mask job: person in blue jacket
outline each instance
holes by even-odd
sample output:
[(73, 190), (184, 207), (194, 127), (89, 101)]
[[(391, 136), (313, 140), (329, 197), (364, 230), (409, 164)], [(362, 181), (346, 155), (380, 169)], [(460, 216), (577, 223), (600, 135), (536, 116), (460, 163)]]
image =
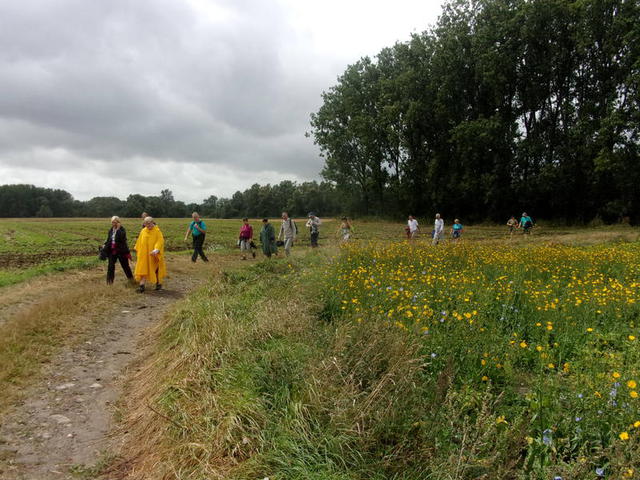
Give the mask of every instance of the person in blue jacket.
[(530, 216), (528, 216), (526, 212), (523, 212), (519, 223), (519, 227), (523, 229), (523, 234), (530, 234), (530, 230), (534, 225), (533, 221)]
[(193, 212), (192, 215), (193, 220), (189, 225), (185, 234), (185, 241), (187, 240), (189, 233), (191, 233), (194, 251), (191, 260), (195, 263), (199, 254), (203, 261), (208, 262), (208, 259), (203, 250), (203, 246), (206, 234), (206, 225), (197, 212)]
[(456, 244), (460, 239), (464, 228), (459, 219), (455, 219), (453, 225), (452, 224), (451, 235), (452, 239)]

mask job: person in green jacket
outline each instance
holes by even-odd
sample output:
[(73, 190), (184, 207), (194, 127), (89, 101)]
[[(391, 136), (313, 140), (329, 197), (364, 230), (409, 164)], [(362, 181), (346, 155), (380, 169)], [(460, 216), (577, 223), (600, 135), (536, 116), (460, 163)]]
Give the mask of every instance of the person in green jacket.
[(269, 222), (268, 218), (264, 218), (262, 222), (263, 222), (263, 226), (260, 233), (260, 239), (262, 246), (262, 250), (265, 256), (271, 258), (272, 254), (277, 254), (275, 231), (273, 227)]

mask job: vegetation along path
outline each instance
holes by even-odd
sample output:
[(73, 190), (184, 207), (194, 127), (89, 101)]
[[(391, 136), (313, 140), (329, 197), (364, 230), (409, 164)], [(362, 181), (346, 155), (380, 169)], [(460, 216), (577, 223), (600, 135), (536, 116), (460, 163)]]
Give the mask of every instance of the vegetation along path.
[(3, 289), (0, 293), (0, 361), (0, 386), (3, 393), (0, 402), (0, 478), (7, 479), (91, 478), (107, 459), (106, 455), (109, 445), (109, 434), (117, 409), (117, 402), (123, 391), (123, 378), (127, 371), (135, 367), (147, 329), (157, 323), (178, 299), (219, 271), (219, 262), (192, 265), (187, 256), (168, 256), (169, 276), (165, 290), (139, 295), (120, 278), (112, 288), (104, 286), (104, 267), (44, 277)]

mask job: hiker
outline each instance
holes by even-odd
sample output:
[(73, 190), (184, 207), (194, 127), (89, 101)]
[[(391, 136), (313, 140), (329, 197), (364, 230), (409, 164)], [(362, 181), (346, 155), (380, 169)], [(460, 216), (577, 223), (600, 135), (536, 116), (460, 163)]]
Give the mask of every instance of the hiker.
[(206, 225), (197, 212), (192, 212), (192, 220), (187, 229), (184, 238), (186, 242), (191, 231), (192, 241), (194, 251), (191, 258), (192, 262), (195, 263), (199, 254), (204, 262), (209, 262), (203, 250), (203, 246), (206, 234)]
[(438, 212), (435, 217), (434, 225), (433, 238), (432, 244), (436, 245), (441, 241), (444, 230), (444, 221)]
[(283, 244), (286, 256), (290, 256), (292, 246), (296, 239), (297, 233), (297, 227), (294, 221), (289, 217), (288, 212), (282, 212), (282, 222), (278, 237), (278, 241), (284, 239)]
[(321, 221), (312, 211), (308, 215), (308, 220), (306, 226), (310, 231), (310, 243), (312, 248), (318, 248), (319, 227), (320, 223), (321, 225)]
[(337, 231), (337, 235), (339, 235), (343, 244), (350, 240), (353, 233), (353, 228), (347, 217), (342, 217), (340, 226)]
[[(151, 216), (150, 214), (146, 212), (142, 212), (140, 217), (142, 221), (141, 226), (143, 229), (144, 227), (144, 219)], [(155, 225), (155, 220), (154, 223)]]
[(260, 239), (263, 253), (267, 258), (271, 258), (272, 254), (277, 254), (276, 240), (275, 235), (275, 231), (273, 227), (269, 222), (269, 218), (265, 218), (262, 220), (263, 224), (260, 234)]
[(451, 235), (452, 239), (456, 244), (460, 239), (464, 228), (459, 219), (455, 219), (451, 230)]
[(514, 216), (511, 216), (509, 220), (508, 220), (506, 224), (509, 228), (509, 234), (511, 239), (516, 228), (518, 228), (518, 222)]
[(242, 260), (246, 260), (246, 252), (251, 251), (253, 258), (255, 258), (255, 252), (251, 250), (251, 245), (253, 242), (253, 229), (249, 222), (248, 218), (243, 218), (243, 224), (240, 229), (239, 238), (239, 244), (242, 256)]
[(415, 239), (418, 235), (419, 227), (417, 220), (411, 215), (409, 215), (406, 229), (407, 233), (407, 237), (410, 241), (411, 240)]
[(520, 218), (519, 228), (523, 228), (523, 234), (530, 234), (530, 231), (534, 224), (531, 218), (531, 217), (528, 216), (526, 212), (523, 212), (522, 215), (521, 220)]
[(128, 280), (133, 281), (133, 275), (129, 263), (131, 256), (127, 241), (126, 232), (118, 216), (111, 217), (111, 227), (109, 231), (103, 248), (107, 255), (108, 263), (106, 282), (109, 284), (114, 284), (116, 262), (118, 260)]
[(140, 282), (139, 283), (138, 293), (143, 293), (147, 282), (155, 283), (155, 290), (162, 290), (162, 281), (166, 274), (166, 266), (164, 258), (164, 239), (162, 233), (155, 223), (153, 217), (145, 217), (144, 222), (145, 227), (141, 231), (136, 242), (135, 248), (137, 256), (137, 260), (134, 273), (136, 281)]

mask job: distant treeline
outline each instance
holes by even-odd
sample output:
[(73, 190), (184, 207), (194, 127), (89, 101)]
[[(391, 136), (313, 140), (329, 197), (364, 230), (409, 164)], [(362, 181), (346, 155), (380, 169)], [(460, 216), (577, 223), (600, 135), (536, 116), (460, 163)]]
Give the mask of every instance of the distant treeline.
[(323, 106), (311, 117), (312, 133), (326, 160), (322, 177), (335, 183), (351, 211), (373, 214), (413, 213), (421, 216), (439, 211), (449, 218), (456, 216), (466, 220), (501, 219), (524, 210), (536, 217), (582, 222), (598, 218), (611, 223), (628, 216), (636, 223), (640, 222), (640, 2), (636, 0), (458, 0), (447, 3), (434, 29), (412, 36), (412, 40), (383, 49), (373, 60), (366, 57), (348, 67), (335, 86), (323, 94)]
[(124, 217), (138, 217), (144, 211), (156, 217), (188, 217), (196, 210), (202, 215), (210, 218), (271, 217), (279, 217), (282, 211), (287, 211), (296, 216), (305, 216), (310, 210), (324, 216), (331, 216), (343, 213), (342, 204), (334, 186), (329, 183), (308, 182), (300, 183), (284, 181), (276, 185), (255, 185), (242, 192), (238, 191), (230, 198), (209, 197), (200, 204), (176, 201), (171, 191), (167, 189), (161, 191), (160, 196), (129, 195), (125, 201), (115, 197), (95, 197), (87, 201), (75, 200), (71, 194), (63, 190), (38, 187), (31, 185), (0, 185), (0, 217), (110, 217), (115, 214)]

